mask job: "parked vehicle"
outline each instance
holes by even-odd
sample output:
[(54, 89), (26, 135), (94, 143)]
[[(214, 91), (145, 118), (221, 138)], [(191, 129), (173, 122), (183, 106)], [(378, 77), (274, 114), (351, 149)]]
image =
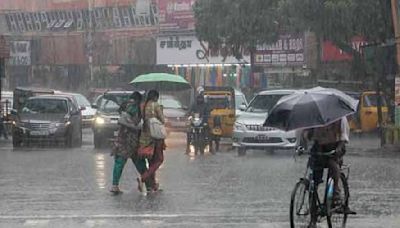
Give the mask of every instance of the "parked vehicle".
[[(351, 130), (355, 131), (364, 132), (370, 132), (375, 130), (379, 127), (378, 118), (378, 94), (374, 91), (366, 91), (361, 93), (355, 93), (347, 92), (347, 94), (359, 100), (359, 103), (357, 112), (351, 116), (350, 121), (350, 126)], [(383, 95), (381, 95), (382, 107), (382, 121), (385, 125), (388, 121), (388, 108), (386, 100)]]
[(180, 101), (175, 98), (174, 96), (168, 95), (161, 95), (159, 99), (159, 103), (162, 105), (163, 109), (163, 113), (166, 120), (165, 126), (166, 126), (168, 132), (186, 132), (186, 126), (187, 114), (188, 108), (182, 105)]
[(95, 103), (91, 106), (96, 109), (97, 109), (92, 127), (94, 140), (94, 147), (99, 148), (103, 146), (108, 145), (108, 141), (112, 139), (117, 135), (119, 115), (120, 115), (119, 110), (121, 104), (127, 101), (132, 93), (132, 91), (108, 91), (96, 98)]
[[(0, 115), (1, 113), (0, 120), (0, 124), (2, 124), (3, 128), (6, 132), (6, 134), (11, 134), (12, 124), (11, 114), (11, 110), (13, 105), (13, 92), (9, 91), (2, 91), (1, 95), (0, 108), (1, 108)], [(1, 132), (0, 135), (1, 137)]]
[(90, 103), (86, 97), (81, 94), (77, 93), (60, 93), (63, 94), (69, 95), (71, 96), (77, 101), (78, 105), (82, 111), (81, 110), (82, 116), (82, 127), (85, 128), (91, 127), (93, 123), (96, 112), (96, 109), (92, 108), (91, 104)]
[(39, 143), (63, 143), (69, 147), (82, 145), (81, 112), (76, 102), (68, 96), (62, 95), (42, 95), (28, 98), (18, 110), (14, 109), (13, 113), (16, 118), (14, 119), (12, 132), (13, 138), (13, 147), (19, 147), (22, 145), (27, 146), (34, 142)]
[(210, 151), (214, 153), (213, 143), (215, 143), (215, 150), (218, 151), (221, 138), (230, 138), (232, 137), (234, 122), (235, 124), (235, 111), (236, 113), (235, 104), (235, 93), (233, 88), (229, 87), (217, 87), (205, 86), (203, 93), (205, 102), (207, 106), (210, 111), (209, 119), (208, 120), (210, 144)]
[(235, 89), (235, 100), (236, 118), (247, 108), (248, 104), (248, 103), (244, 94), (239, 90)]
[(264, 127), (263, 124), (267, 118), (268, 112), (281, 98), (287, 95), (293, 94), (296, 90), (270, 90), (260, 92), (254, 97), (246, 109), (236, 120), (233, 133), (233, 147), (237, 148), (238, 154), (242, 155), (246, 154), (246, 149), (263, 149), (272, 152), (276, 149), (293, 149), (296, 145), (296, 136), (295, 131), (286, 132), (275, 128), (268, 127)]

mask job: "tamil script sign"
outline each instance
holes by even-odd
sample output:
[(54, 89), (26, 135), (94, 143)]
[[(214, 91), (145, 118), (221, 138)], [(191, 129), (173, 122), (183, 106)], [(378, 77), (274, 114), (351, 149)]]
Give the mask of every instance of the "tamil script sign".
[(69, 30), (84, 31), (92, 27), (90, 25), (91, 20), (93, 24), (93, 29), (100, 30), (119, 28), (125, 28), (148, 27), (158, 25), (158, 10), (156, 4), (145, 4), (122, 6), (95, 7), (92, 9), (86, 8), (82, 9), (64, 10), (58, 10), (34, 12), (13, 12), (5, 14), (6, 22), (9, 32), (15, 33), (32, 32), (59, 31)]
[(14, 66), (19, 65), (31, 65), (31, 45), (30, 41), (11, 41), (10, 44), (10, 55), (9, 64)]
[(304, 54), (304, 36), (284, 35), (279, 38), (275, 43), (271, 44), (258, 45), (253, 58), (254, 62), (253, 63), (257, 65), (301, 65), (305, 63)]
[[(231, 51), (226, 48), (222, 48), (218, 50), (213, 50), (209, 49), (207, 43), (200, 42), (195, 36), (186, 35), (184, 36), (165, 36), (157, 38), (157, 64), (223, 64), (233, 64), (240, 63), (235, 57), (233, 57)], [(250, 62), (250, 56), (245, 53), (244, 58), (241, 63), (245, 62)]]

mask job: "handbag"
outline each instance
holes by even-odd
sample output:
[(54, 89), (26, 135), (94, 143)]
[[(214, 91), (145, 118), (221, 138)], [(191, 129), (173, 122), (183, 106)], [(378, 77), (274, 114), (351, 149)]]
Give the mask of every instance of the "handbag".
[[(154, 139), (165, 139), (167, 135), (167, 132), (165, 127), (164, 124), (159, 121), (156, 117), (152, 117), (148, 119), (148, 123), (151, 137)], [(155, 115), (154, 112), (154, 104), (153, 102), (152, 107), (153, 116)]]
[(138, 150), (137, 155), (139, 158), (145, 158), (149, 159), (153, 157), (154, 151), (154, 147), (151, 143), (150, 145), (144, 146), (139, 146)]
[(153, 117), (148, 120), (149, 124), (150, 132), (151, 137), (155, 139), (165, 139), (167, 135), (167, 133), (165, 127), (157, 118)]

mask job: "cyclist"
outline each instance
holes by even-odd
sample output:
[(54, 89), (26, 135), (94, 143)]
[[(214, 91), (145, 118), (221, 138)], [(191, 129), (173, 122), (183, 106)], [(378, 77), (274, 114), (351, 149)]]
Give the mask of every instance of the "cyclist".
[[(312, 140), (313, 144), (310, 151), (312, 160), (311, 161), (314, 168), (314, 180), (317, 184), (322, 182), (323, 170), (325, 167), (329, 168), (330, 175), (334, 181), (334, 186), (333, 201), (336, 205), (341, 203), (340, 194), (341, 190), (338, 185), (341, 173), (341, 166), (343, 163), (343, 157), (346, 152), (345, 144), (349, 142), (350, 128), (346, 117), (344, 117), (339, 120), (329, 125), (308, 130), (303, 134), (310, 140)], [(335, 153), (331, 156), (322, 156), (316, 155), (317, 153), (321, 154), (329, 152), (335, 150)], [(352, 214), (356, 214), (347, 207), (345, 213)]]

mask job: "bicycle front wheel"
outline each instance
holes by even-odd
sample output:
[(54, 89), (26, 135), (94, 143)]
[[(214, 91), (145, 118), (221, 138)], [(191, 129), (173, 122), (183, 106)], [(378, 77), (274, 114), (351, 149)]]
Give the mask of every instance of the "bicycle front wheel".
[(296, 184), (291, 195), (290, 210), (290, 220), (291, 228), (304, 228), (309, 226), (311, 220), (310, 205), (309, 196), (308, 181), (303, 179), (296, 183)]
[(331, 228), (345, 228), (347, 220), (347, 216), (348, 216), (345, 212), (348, 207), (349, 195), (349, 189), (347, 181), (344, 175), (345, 174), (341, 174), (338, 185), (340, 190), (340, 195), (341, 201), (339, 205), (333, 205), (333, 203), (332, 198), (328, 199), (327, 200), (326, 204), (327, 210), (327, 219), (328, 227)]

